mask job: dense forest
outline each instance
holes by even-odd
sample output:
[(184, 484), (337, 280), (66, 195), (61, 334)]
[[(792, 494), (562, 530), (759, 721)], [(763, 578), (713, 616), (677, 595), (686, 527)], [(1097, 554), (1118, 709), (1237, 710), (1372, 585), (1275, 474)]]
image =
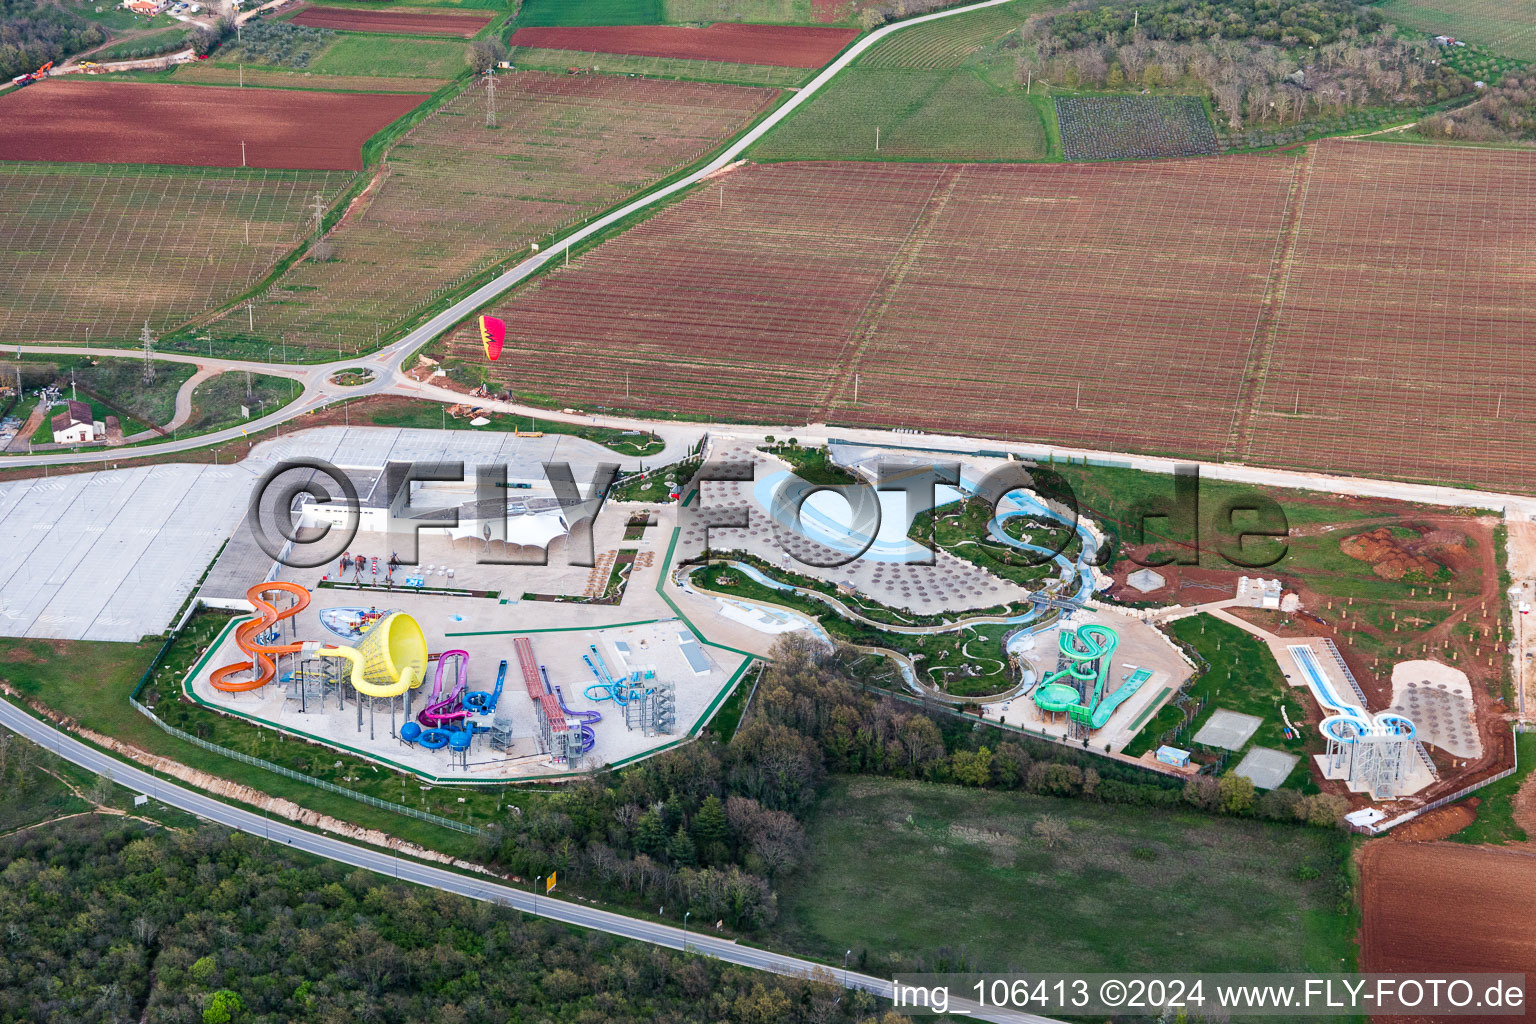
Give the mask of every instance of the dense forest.
[(0, 74), (7, 80), (19, 74), (32, 71), (49, 61), (59, 61), (75, 53), (107, 42), (108, 34), (101, 26), (87, 19), (66, 5), (50, 0), (0, 0)]
[(759, 685), (749, 719), (728, 744), (707, 737), (661, 754), (635, 766), (581, 781), (532, 803), (489, 837), (483, 855), (493, 865), (529, 878), (555, 870), (588, 891), (619, 903), (686, 906), (699, 919), (749, 931), (771, 924), (778, 914), (774, 886), (797, 867), (807, 851), (802, 818), (813, 807), (827, 773), (863, 773), (1145, 806), (1191, 805), (1204, 811), (1336, 827), (1348, 804), (1338, 796), (1279, 789), (1259, 795), (1247, 778), (1199, 776), (1186, 783), (1065, 746), (973, 727), (972, 723), (867, 691), (858, 682), (860, 655), (844, 650), (829, 652), (812, 641), (790, 636), (780, 641)]
[(1231, 131), (1267, 123), (1280, 124), (1345, 113), (1363, 107), (1421, 106), (1456, 98), (1470, 91), (1471, 81), (1438, 58), (1438, 48), (1426, 39), (1403, 38), (1374, 11), (1344, 0), (1246, 0), (1219, 4), (1195, 0), (1153, 0), (1149, 2), (1076, 5), (1067, 11), (1033, 17), (1025, 27), (1018, 56), (1019, 78), (1042, 79), (1060, 86), (1116, 89), (1198, 87), (1208, 93)]
[(873, 999), (819, 984), (787, 980), (528, 917), (520, 913), (322, 862), (249, 836), (209, 826), (179, 834), (130, 820), (91, 815), (33, 828), (0, 840), (0, 911), (5, 923), (5, 956), (0, 959), (0, 1023), (63, 1024), (151, 1021), (157, 1024), (284, 1024), (295, 1021), (384, 1024), (433, 1020), (442, 1024), (684, 1024), (709, 1022), (835, 1024), (866, 1019), (876, 1011)]

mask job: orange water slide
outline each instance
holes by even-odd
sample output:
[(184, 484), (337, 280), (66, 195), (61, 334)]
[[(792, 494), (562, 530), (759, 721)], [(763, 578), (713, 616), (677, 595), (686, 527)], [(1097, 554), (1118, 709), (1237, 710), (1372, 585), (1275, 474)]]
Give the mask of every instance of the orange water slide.
[[(276, 666), (270, 655), (299, 652), (305, 646), (302, 642), (274, 645), (259, 644), (254, 637), (268, 631), (279, 622), (297, 614), (306, 608), (311, 598), (309, 591), (301, 585), (279, 581), (261, 583), (248, 589), (247, 598), (256, 610), (257, 616), (239, 623), (235, 632), (235, 641), (240, 650), (253, 658), (258, 668), (255, 677), (231, 682), (228, 677), (252, 671), (252, 660), (217, 668), (211, 675), (210, 683), (215, 689), (225, 692), (242, 692), (258, 689), (271, 681), (276, 673)], [(294, 595), (297, 600), (292, 607), (280, 610), (264, 598), (263, 593), (282, 592)]]

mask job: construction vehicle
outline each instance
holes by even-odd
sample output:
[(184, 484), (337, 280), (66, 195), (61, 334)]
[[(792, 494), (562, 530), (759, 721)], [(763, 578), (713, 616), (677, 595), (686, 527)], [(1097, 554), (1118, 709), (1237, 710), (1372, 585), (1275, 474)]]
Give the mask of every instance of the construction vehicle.
[(41, 81), (47, 77), (49, 71), (54, 65), (54, 61), (49, 61), (40, 67), (37, 71), (16, 76), (12, 80), (12, 85), (20, 88), (36, 81)]

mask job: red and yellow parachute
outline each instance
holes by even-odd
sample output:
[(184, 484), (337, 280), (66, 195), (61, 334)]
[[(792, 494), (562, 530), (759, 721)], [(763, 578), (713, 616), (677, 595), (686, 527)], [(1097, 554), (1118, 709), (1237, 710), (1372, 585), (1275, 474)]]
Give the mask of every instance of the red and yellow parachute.
[(498, 359), (503, 347), (506, 332), (504, 321), (496, 317), (481, 315), (479, 319), (479, 327), (481, 339), (488, 359), (494, 361)]

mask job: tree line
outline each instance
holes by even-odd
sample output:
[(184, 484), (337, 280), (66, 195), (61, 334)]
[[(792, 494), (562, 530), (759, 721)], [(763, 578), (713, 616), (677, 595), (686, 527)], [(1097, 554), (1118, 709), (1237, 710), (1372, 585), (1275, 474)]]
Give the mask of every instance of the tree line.
[(50, 61), (58, 62), (73, 54), (105, 43), (109, 36), (102, 26), (87, 19), (67, 5), (43, 0), (0, 0), (0, 74), (7, 80), (17, 75), (33, 71)]
[(1299, 122), (1310, 117), (1337, 116), (1365, 106), (1416, 106), (1446, 101), (1467, 94), (1471, 81), (1438, 58), (1438, 49), (1428, 39), (1404, 38), (1376, 12), (1343, 0), (1246, 0), (1218, 4), (1186, 0), (1153, 0), (1149, 3), (1095, 5), (1031, 18), (1021, 33), (1017, 63), (1019, 80), (1043, 80), (1066, 88), (1153, 89), (1198, 87), (1206, 91), (1231, 130), (1268, 123)]

